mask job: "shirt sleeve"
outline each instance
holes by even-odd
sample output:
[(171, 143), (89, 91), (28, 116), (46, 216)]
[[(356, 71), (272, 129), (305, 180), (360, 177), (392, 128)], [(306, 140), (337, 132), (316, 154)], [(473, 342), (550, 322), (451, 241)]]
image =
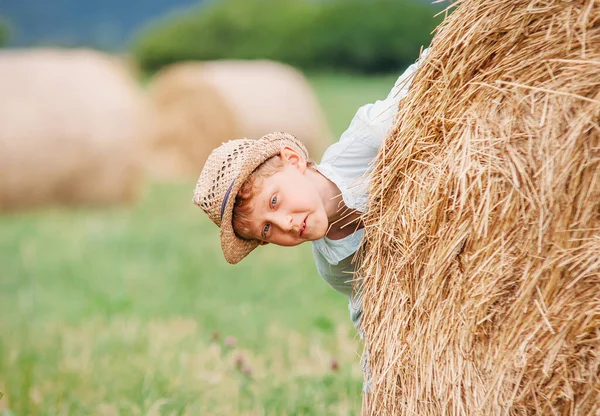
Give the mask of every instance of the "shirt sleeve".
[[(399, 76), (386, 98), (360, 107), (351, 122), (348, 128), (341, 136), (339, 141), (330, 147), (345, 147), (353, 143), (365, 143), (378, 149), (392, 126), (397, 112), (399, 102), (407, 93), (420, 61), (417, 61), (408, 67), (403, 74)], [(426, 48), (421, 55), (421, 59), (427, 54), (428, 50)], [(344, 152), (331, 152), (339, 154)]]
[[(347, 130), (341, 135), (340, 140), (329, 147), (326, 151), (318, 168), (327, 177), (337, 184), (341, 188), (350, 190), (343, 197), (347, 206), (364, 212), (367, 204), (368, 173), (382, 143), (393, 125), (400, 99), (406, 95), (414, 74), (418, 67), (418, 62), (412, 65), (399, 77), (386, 98), (361, 107), (354, 116)], [(421, 56), (425, 55), (425, 50)]]

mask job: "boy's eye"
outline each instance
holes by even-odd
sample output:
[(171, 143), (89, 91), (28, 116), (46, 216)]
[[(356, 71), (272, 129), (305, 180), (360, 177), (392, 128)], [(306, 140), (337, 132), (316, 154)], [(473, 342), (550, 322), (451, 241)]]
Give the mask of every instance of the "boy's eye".
[(263, 238), (267, 238), (266, 237), (270, 228), (270, 224), (268, 223), (264, 225), (263, 230)]
[(277, 195), (273, 195), (272, 199), (271, 200), (271, 207), (274, 208), (277, 202)]

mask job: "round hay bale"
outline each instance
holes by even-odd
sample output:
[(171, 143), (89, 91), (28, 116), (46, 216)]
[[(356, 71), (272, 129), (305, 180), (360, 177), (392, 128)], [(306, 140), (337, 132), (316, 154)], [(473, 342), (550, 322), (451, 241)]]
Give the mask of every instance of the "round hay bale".
[(199, 63), (184, 63), (170, 66), (157, 74), (152, 82), (149, 91), (154, 110), (155, 127), (148, 152), (147, 165), (149, 170), (154, 176), (162, 178), (192, 177), (196, 175), (211, 151), (223, 141), (236, 137), (240, 129), (236, 116), (228, 104), (215, 88), (203, 81)]
[(504, 1), (464, 0), (438, 30), (406, 96), (400, 104), (397, 123), (380, 152), (372, 184), (362, 266), (364, 306), (362, 326), (369, 355), (372, 394), (363, 411), (368, 415), (509, 414), (597, 414), (600, 404), (600, 1), (508, 0)]
[(142, 92), (124, 68), (111, 57), (90, 50), (61, 50), (39, 49), (35, 50), (9, 50), (0, 52), (0, 189), (0, 210), (10, 210), (50, 203), (73, 204), (106, 204), (133, 200), (140, 186), (141, 161), (139, 155), (141, 148), (140, 138), (145, 109)]
[(187, 62), (173, 65), (158, 73), (150, 85), (150, 95), (156, 111), (156, 131), (149, 159), (149, 170), (160, 177), (195, 176), (212, 150), (224, 141), (239, 137), (257, 138), (272, 131), (286, 131), (294, 134), (308, 146), (312, 158), (320, 156), (329, 141), (329, 135), (322, 111), (307, 81), (299, 71), (283, 64), (269, 61), (215, 61), (211, 62)]

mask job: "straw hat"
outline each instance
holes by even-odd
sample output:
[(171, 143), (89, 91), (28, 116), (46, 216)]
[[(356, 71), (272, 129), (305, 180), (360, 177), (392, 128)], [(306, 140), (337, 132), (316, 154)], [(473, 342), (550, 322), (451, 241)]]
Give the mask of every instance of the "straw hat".
[(283, 147), (290, 147), (297, 151), (307, 159), (308, 153), (304, 144), (291, 134), (280, 132), (275, 132), (266, 135), (257, 140), (245, 138), (228, 141), (212, 151), (205, 164), (198, 180), (194, 193), (193, 202), (202, 208), (212, 221), (221, 228), (220, 235), (221, 245), (226, 261), (235, 265), (259, 245), (259, 241), (239, 238), (234, 232), (232, 224), (233, 209), (238, 191), (252, 172), (265, 161), (278, 154)]

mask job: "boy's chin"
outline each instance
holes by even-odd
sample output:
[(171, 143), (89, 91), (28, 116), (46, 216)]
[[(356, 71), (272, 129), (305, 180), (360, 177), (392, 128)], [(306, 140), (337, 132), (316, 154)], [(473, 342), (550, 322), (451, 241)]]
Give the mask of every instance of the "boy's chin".
[(325, 230), (320, 230), (315, 234), (310, 236), (309, 241), (315, 241), (320, 239), (326, 236), (327, 232), (327, 229), (323, 229)]

